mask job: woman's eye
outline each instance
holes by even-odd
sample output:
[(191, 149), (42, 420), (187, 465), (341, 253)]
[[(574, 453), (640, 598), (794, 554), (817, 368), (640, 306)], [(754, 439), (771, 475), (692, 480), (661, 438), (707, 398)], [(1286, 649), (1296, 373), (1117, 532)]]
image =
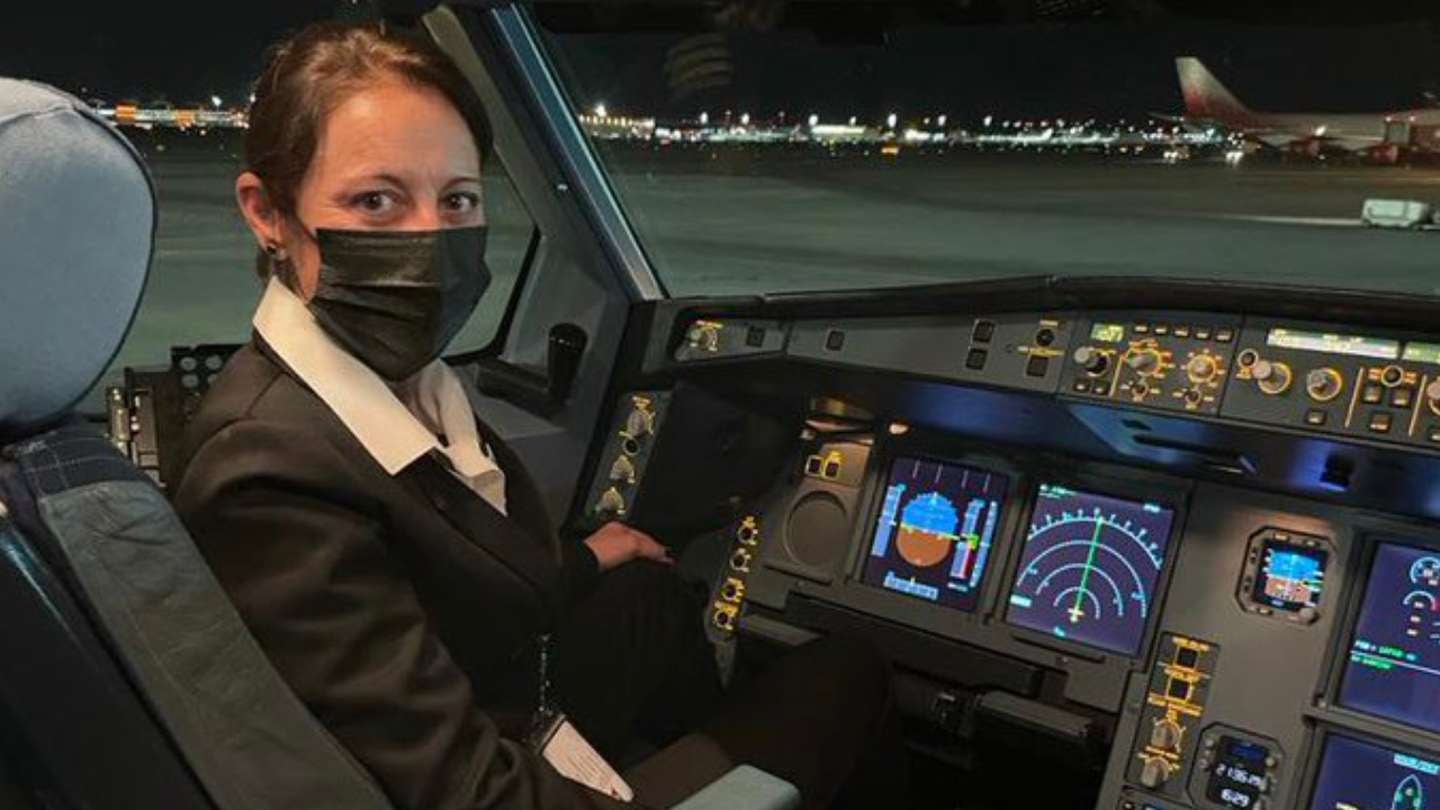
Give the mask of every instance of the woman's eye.
[(480, 195), (472, 192), (460, 192), (447, 195), (444, 200), (445, 206), (449, 211), (457, 213), (469, 213), (479, 209), (481, 201)]
[(358, 194), (351, 200), (353, 204), (367, 213), (374, 214), (388, 213), (396, 206), (397, 202), (391, 193), (383, 191), (371, 191)]

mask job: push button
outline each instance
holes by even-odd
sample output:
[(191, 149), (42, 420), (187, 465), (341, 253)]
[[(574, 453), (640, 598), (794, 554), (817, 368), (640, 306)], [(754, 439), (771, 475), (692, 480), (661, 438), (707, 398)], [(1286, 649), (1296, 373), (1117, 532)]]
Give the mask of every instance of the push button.
[(1049, 357), (1037, 355), (1031, 355), (1026, 366), (1026, 375), (1032, 377), (1044, 377), (1048, 370)]
[(1369, 404), (1377, 404), (1383, 401), (1384, 391), (1382, 385), (1372, 384), (1368, 384), (1364, 386), (1362, 393), (1362, 402)]
[(1234, 333), (1233, 329), (1227, 328), (1219, 328), (1215, 333), (1215, 341), (1222, 343), (1228, 343), (1232, 341), (1234, 337)]
[(973, 342), (980, 343), (988, 343), (992, 340), (996, 326), (993, 321), (983, 320), (977, 320), (974, 325), (972, 335)]
[(1376, 411), (1371, 416), (1369, 422), (1369, 428), (1372, 432), (1383, 433), (1388, 433), (1392, 425), (1392, 417), (1391, 413), (1384, 411)]
[(983, 369), (986, 363), (988, 355), (987, 350), (980, 348), (972, 348), (968, 353), (965, 364), (968, 369), (975, 370), (979, 370)]
[(1395, 388), (1391, 391), (1390, 402), (1391, 405), (1398, 408), (1410, 408), (1414, 400), (1414, 389), (1406, 387)]
[(845, 340), (845, 332), (838, 330), (830, 330), (827, 335), (825, 345), (828, 350), (834, 351), (838, 351), (843, 348)]
[(766, 330), (762, 327), (750, 326), (747, 330), (745, 342), (747, 346), (754, 348), (758, 348), (763, 346)]
[(1080, 380), (1076, 380), (1073, 384), (1073, 390), (1078, 393), (1089, 393), (1091, 390), (1091, 383), (1087, 380), (1082, 379)]
[(1317, 409), (1310, 409), (1305, 416), (1305, 424), (1312, 426), (1322, 426), (1326, 423), (1327, 415), (1325, 411)]

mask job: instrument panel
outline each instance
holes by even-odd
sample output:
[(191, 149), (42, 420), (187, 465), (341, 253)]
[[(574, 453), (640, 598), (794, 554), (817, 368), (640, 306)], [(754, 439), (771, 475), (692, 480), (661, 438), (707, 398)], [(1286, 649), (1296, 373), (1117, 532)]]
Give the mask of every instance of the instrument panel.
[[(763, 399), (852, 393), (873, 408), (864, 429), (813, 417), (801, 431), (773, 485), (712, 538), (724, 553), (707, 612), (712, 637), (723, 645), (747, 634), (801, 641), (807, 632), (861, 629), (881, 645), (906, 675), (930, 685), (910, 710), (951, 731), (967, 727), (964, 711), (996, 713), (1084, 749), (1100, 741), (1104, 779), (1096, 806), (1105, 810), (1357, 810), (1440, 807), (1440, 533), (1424, 520), (1440, 512), (1440, 494), (1406, 480), (1408, 459), (1440, 452), (1440, 340), (1388, 331), (1190, 311), (1055, 311), (970, 316), (753, 318), (707, 316), (680, 329), (657, 368), (755, 387)], [(1360, 446), (1394, 471), (1390, 494), (1351, 488), (1344, 462)], [(1221, 459), (1224, 465), (1167, 464), (1169, 458)], [(1251, 440), (1270, 449), (1250, 465)]]

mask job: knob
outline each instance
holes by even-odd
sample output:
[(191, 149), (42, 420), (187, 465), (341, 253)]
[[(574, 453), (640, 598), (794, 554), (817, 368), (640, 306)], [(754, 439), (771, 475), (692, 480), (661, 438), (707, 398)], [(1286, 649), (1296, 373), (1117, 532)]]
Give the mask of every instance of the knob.
[(604, 492), (600, 497), (596, 505), (597, 511), (604, 513), (615, 514), (622, 514), (625, 510), (626, 504), (623, 496), (616, 487), (611, 487)]
[(654, 431), (654, 413), (637, 407), (631, 411), (626, 421), (625, 431), (630, 437), (640, 438)]
[(1440, 415), (1440, 379), (1436, 379), (1428, 384), (1423, 391), (1427, 401), (1427, 405), (1431, 411), (1437, 415)]
[(1343, 379), (1338, 371), (1330, 367), (1322, 367), (1310, 371), (1306, 378), (1306, 390), (1310, 397), (1319, 402), (1327, 402), (1337, 397), (1343, 389)]
[(692, 347), (710, 352), (717, 352), (719, 348), (719, 326), (713, 323), (700, 321), (692, 325), (687, 332), (687, 340)]
[(1171, 766), (1164, 760), (1157, 757), (1145, 761), (1139, 780), (1142, 786), (1151, 789), (1159, 788), (1167, 781), (1170, 775)]
[(1393, 388), (1401, 384), (1404, 379), (1404, 369), (1396, 365), (1389, 365), (1384, 368), (1381, 373), (1381, 381), (1384, 386), (1388, 388)]
[(1151, 737), (1151, 745), (1155, 748), (1170, 751), (1178, 751), (1183, 731), (1179, 725), (1170, 720), (1160, 720), (1154, 724)]
[(609, 477), (611, 481), (633, 484), (635, 482), (636, 472), (635, 466), (628, 457), (622, 455), (617, 458), (611, 468)]
[(1103, 352), (1091, 346), (1081, 346), (1075, 350), (1072, 356), (1073, 361), (1087, 373), (1091, 375), (1098, 375), (1103, 373), (1109, 365), (1109, 357)]
[(1126, 363), (1135, 373), (1146, 376), (1153, 375), (1158, 371), (1161, 359), (1157, 351), (1148, 349), (1134, 352), (1127, 357)]
[(1190, 380), (1197, 384), (1203, 384), (1212, 380), (1219, 371), (1219, 365), (1213, 356), (1206, 354), (1200, 354), (1191, 358), (1186, 366), (1186, 371)]
[(1283, 362), (1262, 360), (1257, 360), (1251, 367), (1252, 378), (1256, 380), (1258, 386), (1264, 394), (1274, 396), (1284, 393), (1290, 386), (1293, 380), (1293, 373), (1289, 366)]

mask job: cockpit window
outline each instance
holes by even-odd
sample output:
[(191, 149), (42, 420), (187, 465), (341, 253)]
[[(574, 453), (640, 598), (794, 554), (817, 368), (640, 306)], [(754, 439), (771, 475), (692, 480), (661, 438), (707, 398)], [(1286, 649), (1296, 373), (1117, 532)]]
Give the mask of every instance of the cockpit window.
[(775, 0), (721, 0), (695, 5), (592, 7), (571, 3), (538, 3), (535, 13), (575, 110), (671, 294), (699, 295), (866, 288), (1032, 275), (1122, 275), (1244, 280), (1436, 294), (1440, 286), (1440, 72), (1435, 8), (1403, 3), (1328, 8), (1319, 4), (1198, 4), (1159, 0), (980, 0), (919, 3), (834, 3)]

